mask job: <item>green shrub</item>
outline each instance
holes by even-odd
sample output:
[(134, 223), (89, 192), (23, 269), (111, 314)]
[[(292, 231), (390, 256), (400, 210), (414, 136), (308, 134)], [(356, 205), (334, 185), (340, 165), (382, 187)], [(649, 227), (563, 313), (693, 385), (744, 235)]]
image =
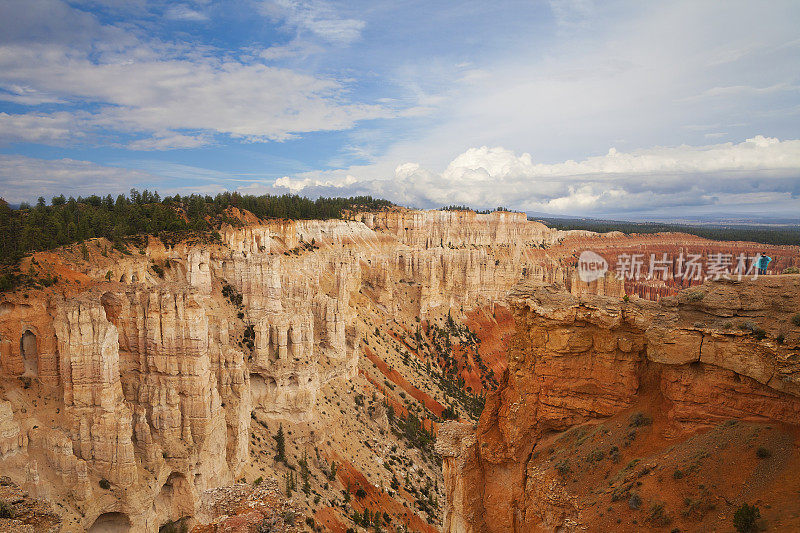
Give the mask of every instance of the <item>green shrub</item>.
[(630, 491), (634, 485), (632, 483), (628, 483), (628, 484), (618, 487), (612, 492), (611, 501), (614, 502), (629, 498), (630, 498)]
[(738, 508), (734, 514), (733, 521), (733, 525), (739, 533), (755, 533), (759, 529), (757, 524), (761, 517), (758, 507), (749, 505), (745, 503)]
[(651, 507), (648, 515), (646, 521), (657, 527), (664, 527), (671, 523), (672, 521), (671, 517), (666, 514), (663, 503), (654, 503)]
[(782, 274), (796, 274), (800, 273), (800, 268), (793, 266), (789, 266), (791, 267), (788, 267), (782, 271)]
[(568, 460), (565, 459), (555, 464), (555, 468), (562, 477), (568, 474), (571, 470)]
[(770, 450), (762, 446), (757, 449), (756, 452), (757, 457), (763, 459), (768, 458), (772, 455)]
[(785, 342), (785, 338), (784, 334), (779, 334), (776, 336), (776, 340), (777, 344), (781, 345)]
[(609, 457), (614, 463), (618, 463), (620, 459), (620, 455), (619, 448), (615, 445), (610, 448), (609, 453)]
[(630, 509), (633, 510), (639, 509), (641, 505), (642, 501), (641, 497), (637, 494), (635, 493), (630, 496), (628, 503)]
[(684, 477), (684, 473), (681, 470), (677, 469), (673, 472), (673, 478), (677, 480), (678, 479), (680, 479)]
[(794, 325), (800, 327), (800, 313), (794, 314), (791, 320)]
[(276, 442), (276, 451), (275, 460), (287, 464), (287, 461), (285, 453), (285, 438), (283, 429), (280, 423), (278, 431), (275, 436), (271, 436)]
[(593, 449), (586, 458), (586, 462), (593, 463), (602, 461), (605, 457), (605, 451), (598, 449)]
[(5, 518), (10, 519), (14, 518), (14, 512), (13, 508), (9, 503), (4, 501), (0, 501), (0, 518)]
[(699, 301), (703, 299), (705, 295), (705, 293), (701, 291), (691, 291), (686, 293), (686, 297), (687, 301), (691, 302), (695, 302)]
[(110, 489), (110, 482), (106, 479), (104, 478), (99, 481), (99, 485), (102, 489), (106, 490)]
[(636, 427), (647, 426), (652, 424), (652, 419), (649, 415), (640, 412), (633, 415), (630, 420), (629, 427)]

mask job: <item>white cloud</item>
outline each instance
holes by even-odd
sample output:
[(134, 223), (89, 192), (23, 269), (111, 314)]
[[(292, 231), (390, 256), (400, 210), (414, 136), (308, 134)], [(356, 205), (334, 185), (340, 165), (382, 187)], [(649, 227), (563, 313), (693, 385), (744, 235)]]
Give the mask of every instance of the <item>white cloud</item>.
[(567, 214), (602, 214), (614, 212), (662, 212), (676, 207), (718, 210), (748, 204), (772, 214), (800, 212), (800, 140), (786, 140), (757, 136), (744, 142), (699, 146), (658, 147), (623, 153), (611, 147), (606, 155), (552, 164), (536, 163), (528, 152), (520, 155), (503, 148), (472, 148), (457, 157), (438, 175), (415, 163), (406, 163), (396, 167), (393, 179), (379, 180), (330, 173), (315, 177), (307, 175), (298, 179), (283, 178), (275, 182), (276, 187), (305, 194), (370, 194), (387, 197), (401, 204), (434, 207), (451, 204), (466, 204), (481, 208), (503, 206), (531, 211)]
[(273, 20), (280, 21), (290, 28), (299, 32), (306, 31), (328, 42), (344, 44), (349, 43), (359, 38), (365, 22), (361, 20), (341, 17), (332, 3), (321, 0), (267, 0), (260, 4), (261, 11)]
[(200, 147), (206, 145), (210, 142), (206, 136), (198, 135), (166, 134), (165, 135), (142, 139), (131, 142), (127, 147), (133, 150), (159, 150), (182, 149), (187, 149)]
[(0, 82), (0, 101), (5, 101), (17, 104), (29, 106), (34, 105), (58, 103), (58, 104), (65, 103), (62, 99), (56, 97), (51, 94), (45, 93), (28, 86), (13, 84), (4, 85)]
[(593, 0), (550, 0), (549, 2), (552, 13), (558, 25), (563, 29), (571, 31), (579, 30), (584, 28), (589, 24), (591, 19), (595, 12), (595, 6)]
[(756, 87), (745, 85), (718, 87), (713, 87), (704, 91), (698, 95), (685, 98), (684, 101), (689, 101), (725, 97), (733, 97), (742, 95), (753, 96), (768, 95), (774, 93), (784, 92), (791, 93), (800, 93), (800, 85), (796, 85), (788, 83), (780, 83), (765, 87)]
[[(705, 133), (728, 132), (726, 139), (743, 140), (759, 132), (783, 138), (796, 138), (799, 113), (796, 73), (800, 67), (796, 23), (800, 13), (799, 3), (778, 0), (767, 9), (757, 4), (735, 0), (721, 8), (717, 3), (680, 0), (656, 3), (616, 1), (589, 3), (555, 1), (552, 6), (567, 26), (572, 19), (590, 21), (587, 29), (564, 36), (548, 27), (545, 36), (516, 41), (515, 48), (469, 67), (480, 69), (481, 77), (459, 76), (450, 69), (438, 68), (436, 55), (419, 61), (409, 79), (421, 86), (437, 88), (435, 93), (446, 97), (436, 103), (435, 122), (393, 144), (379, 163), (394, 167), (399, 161), (411, 160), (438, 167), (446, 165), (452, 155), (472, 146), (502, 146), (517, 151), (533, 150), (539, 160), (556, 161), (601, 153), (611, 146), (627, 151), (656, 145), (705, 144)], [(686, 129), (691, 124), (723, 124), (710, 130)]]
[[(29, 11), (26, 2), (11, 1), (0, 8), (0, 99), (26, 105), (57, 103), (79, 107), (92, 105), (92, 112), (73, 124), (115, 132), (151, 135), (159, 140), (134, 141), (134, 149), (165, 149), (176, 143), (178, 147), (197, 146), (204, 137), (189, 132), (219, 133), (250, 142), (281, 141), (309, 132), (350, 129), (360, 120), (393, 117), (401, 113), (384, 104), (350, 102), (344, 82), (268, 65), (256, 55), (241, 59), (225, 55), (218, 50), (188, 47), (138, 38), (132, 31), (100, 24), (96, 18), (55, 0), (34, 0)], [(285, 3), (305, 25), (331, 38), (344, 38), (360, 24), (323, 16), (331, 10), (324, 4)], [(200, 20), (206, 12), (184, 3), (167, 8), (166, 17)], [(20, 131), (18, 140), (44, 142), (63, 139), (63, 134), (40, 135), (37, 141), (32, 134)], [(31, 114), (23, 120), (43, 123), (43, 114)]]
[(74, 140), (83, 136), (82, 132), (77, 130), (75, 126), (75, 118), (73, 114), (65, 112), (61, 112), (49, 114), (38, 113), (20, 114), (11, 114), (0, 112), (0, 142), (18, 141), (53, 144), (59, 144), (69, 140)]
[(39, 91), (64, 98), (84, 99), (105, 104), (93, 117), (92, 123), (111, 129), (138, 132), (176, 131), (185, 129), (212, 131), (251, 141), (285, 140), (304, 132), (349, 129), (359, 120), (395, 116), (395, 112), (382, 105), (342, 103), (343, 86), (335, 80), (320, 78), (258, 63), (245, 64), (234, 60), (219, 60), (209, 57), (164, 59), (147, 57), (137, 60), (97, 63), (83, 57), (73, 57), (67, 50), (52, 46), (7, 46), (0, 47), (0, 76), (8, 83), (16, 83), (34, 87)]
[(183, 4), (179, 4), (177, 5), (172, 5), (166, 10), (165, 15), (168, 19), (190, 22), (203, 22), (209, 20), (208, 14)]

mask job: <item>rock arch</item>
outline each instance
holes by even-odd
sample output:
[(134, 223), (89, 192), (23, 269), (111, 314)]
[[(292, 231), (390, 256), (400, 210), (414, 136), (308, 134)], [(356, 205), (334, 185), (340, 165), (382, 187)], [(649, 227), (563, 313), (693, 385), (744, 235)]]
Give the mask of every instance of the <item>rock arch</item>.
[(272, 376), (266, 376), (254, 373), (250, 375), (251, 402), (255, 406), (266, 406), (274, 402), (277, 391), (277, 380)]
[(26, 328), (24, 331), (20, 340), (20, 351), (24, 364), (24, 375), (33, 376), (38, 376), (38, 339), (36, 333), (33, 332), (31, 328)]
[(194, 494), (190, 483), (184, 474), (178, 472), (174, 472), (169, 475), (154, 502), (155, 510), (159, 526), (180, 520), (180, 519), (194, 514)]
[(125, 513), (117, 512), (109, 512), (99, 515), (92, 525), (88, 530), (89, 533), (126, 533), (131, 531), (131, 522), (129, 518)]

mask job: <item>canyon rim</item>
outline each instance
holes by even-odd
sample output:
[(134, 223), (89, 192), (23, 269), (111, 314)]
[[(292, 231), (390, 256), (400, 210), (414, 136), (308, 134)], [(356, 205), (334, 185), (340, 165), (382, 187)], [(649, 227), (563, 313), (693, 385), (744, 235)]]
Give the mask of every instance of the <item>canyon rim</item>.
[[(800, 276), (791, 274), (689, 283), (686, 288), (659, 280), (624, 280), (611, 273), (590, 282), (581, 281), (578, 257), (585, 248), (607, 257), (637, 249), (694, 252), (707, 259), (717, 253), (762, 250), (763, 244), (714, 241), (678, 234), (634, 235), (555, 230), (512, 212), (428, 211), (390, 208), (352, 213), (344, 220), (261, 220), (244, 211), (229, 209), (215, 241), (186, 239), (168, 244), (153, 235), (119, 250), (103, 239), (36, 253), (22, 260), (24, 272), (57, 278), (51, 286), (25, 287), (2, 294), (0, 323), (2, 388), (2, 461), (5, 489), (17, 495), (8, 527), (71, 531), (157, 531), (169, 527), (198, 531), (254, 531), (261, 527), (336, 530), (376, 525), (390, 531), (564, 531), (635, 526), (650, 519), (693, 530), (727, 524), (739, 501), (772, 502), (760, 512), (772, 522), (795, 527), (792, 475), (797, 467), (798, 371)], [(800, 256), (798, 247), (768, 247), (780, 269), (792, 268)], [(731, 460), (744, 455), (731, 475), (711, 474), (715, 461)], [(641, 510), (628, 509), (631, 498), (640, 498)], [(762, 447), (772, 456), (756, 457)]]

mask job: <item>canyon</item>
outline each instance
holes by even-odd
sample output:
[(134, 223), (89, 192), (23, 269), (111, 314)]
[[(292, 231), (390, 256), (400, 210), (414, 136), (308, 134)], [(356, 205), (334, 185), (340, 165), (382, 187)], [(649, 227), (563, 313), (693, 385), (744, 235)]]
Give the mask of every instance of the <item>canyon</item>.
[[(555, 465), (574, 457), (565, 474), (580, 477), (574, 458), (593, 445), (610, 458), (610, 445), (594, 443), (604, 437), (628, 438), (628, 417), (644, 417), (628, 447), (617, 445), (617, 455), (630, 462), (643, 445), (652, 456), (716, 431), (761, 431), (759, 439), (774, 434), (787, 465), (798, 465), (795, 433), (798, 420), (798, 329), (791, 319), (800, 309), (800, 276), (777, 274), (800, 263), (800, 248), (716, 241), (680, 234), (630, 235), (554, 230), (519, 213), (392, 209), (350, 213), (346, 220), (263, 220), (232, 208), (214, 236), (167, 241), (149, 235), (121, 249), (102, 239), (36, 254), (23, 259), (23, 270), (57, 279), (52, 286), (20, 289), (0, 296), (0, 467), (10, 486), (24, 494), (3, 526), (52, 531), (157, 531), (179, 526), (196, 531), (321, 530), (341, 532), (369, 523), (390, 531), (566, 531), (604, 522), (587, 504), (603, 475), (597, 466), (574, 484)], [(774, 258), (772, 275), (750, 280), (676, 277), (679, 256), (695, 254), (708, 266), (716, 255), (766, 253)], [(621, 254), (670, 255), (672, 262), (655, 279), (618, 278), (612, 271), (590, 283), (581, 280), (577, 257), (589, 249), (613, 263)], [(608, 491), (647, 497), (644, 489), (627, 488), (630, 467)], [(48, 507), (37, 513), (22, 514), (23, 502)], [(766, 495), (778, 481), (772, 476), (760, 490)], [(676, 502), (664, 501), (667, 516)]]
[(656, 302), (585, 294), (576, 297), (555, 284), (523, 283), (508, 295), (517, 328), (508, 352), (509, 365), (498, 390), (490, 393), (478, 425), (450, 422), (440, 429), (438, 448), (443, 457), (449, 505), (444, 532), (624, 530), (647, 529), (678, 525), (677, 531), (728, 530), (735, 506), (749, 498), (767, 504), (762, 513), (780, 531), (800, 528), (800, 509), (794, 496), (798, 493), (800, 394), (800, 275), (766, 276), (755, 280), (717, 280)]

